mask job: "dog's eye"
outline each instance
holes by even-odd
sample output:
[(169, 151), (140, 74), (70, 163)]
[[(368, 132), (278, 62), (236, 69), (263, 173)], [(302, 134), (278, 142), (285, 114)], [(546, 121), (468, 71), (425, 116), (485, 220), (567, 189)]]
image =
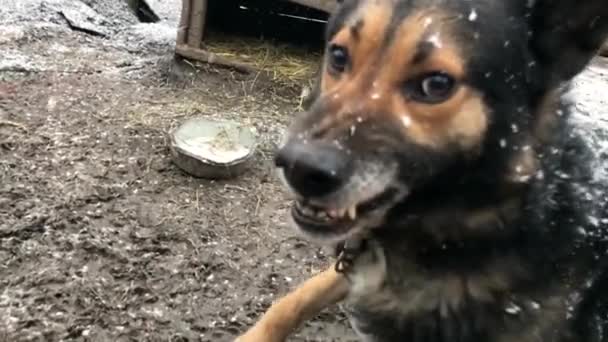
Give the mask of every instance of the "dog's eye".
[(406, 87), (408, 94), (413, 100), (433, 104), (439, 103), (445, 101), (452, 95), (454, 90), (456, 87), (456, 82), (454, 78), (443, 72), (434, 72), (432, 73), (423, 75), (423, 76), (409, 82), (409, 83)]
[(431, 75), (423, 79), (421, 83), (421, 89), (423, 94), (428, 97), (433, 98), (440, 98), (444, 97), (450, 93), (454, 85), (454, 80), (448, 75), (439, 73)]
[(344, 47), (333, 44), (329, 48), (329, 63), (332, 71), (337, 72), (335, 73), (340, 73), (344, 72), (347, 67), (349, 63), (349, 59), (348, 50)]

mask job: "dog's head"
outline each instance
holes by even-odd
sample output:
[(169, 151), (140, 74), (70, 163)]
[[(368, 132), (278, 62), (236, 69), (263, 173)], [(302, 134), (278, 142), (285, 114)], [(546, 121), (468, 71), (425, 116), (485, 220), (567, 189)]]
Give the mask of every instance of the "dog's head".
[[(444, 184), (470, 181), (471, 175), (482, 175), (489, 181), (506, 178), (504, 171), (516, 157), (524, 161), (539, 139), (531, 133), (560, 115), (554, 111), (546, 115), (549, 95), (583, 69), (599, 48), (608, 30), (608, 9), (603, 0), (516, 0), (508, 1), (460, 0), (345, 0), (328, 22), (326, 51), (316, 93), (307, 111), (298, 115), (289, 129), (285, 143), (277, 153), (276, 162), (286, 182), (297, 198), (292, 214), (297, 226), (310, 237), (330, 242), (342, 240), (362, 230), (382, 224), (387, 212), (398, 203), (406, 203), (413, 193), (424, 191), (429, 184)], [(518, 163), (516, 172), (522, 172), (522, 182), (528, 179)]]

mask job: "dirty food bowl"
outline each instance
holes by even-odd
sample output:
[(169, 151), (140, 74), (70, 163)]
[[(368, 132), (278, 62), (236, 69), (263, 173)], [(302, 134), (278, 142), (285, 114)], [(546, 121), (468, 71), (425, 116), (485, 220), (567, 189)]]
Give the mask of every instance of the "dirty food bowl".
[(252, 159), (257, 144), (254, 133), (251, 129), (232, 121), (213, 120), (205, 118), (197, 117), (188, 120), (171, 133), (171, 148), (176, 165), (186, 172), (196, 177), (218, 179), (233, 178), (243, 173)]

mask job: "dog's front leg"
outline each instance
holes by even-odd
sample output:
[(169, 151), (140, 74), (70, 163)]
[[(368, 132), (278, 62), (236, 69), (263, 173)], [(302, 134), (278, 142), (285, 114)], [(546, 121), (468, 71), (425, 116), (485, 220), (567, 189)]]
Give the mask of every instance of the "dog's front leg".
[(282, 342), (304, 322), (313, 318), (326, 308), (339, 302), (345, 298), (349, 290), (349, 283), (345, 277), (335, 271), (335, 264), (328, 269), (309, 279), (297, 288), (273, 304), (257, 323), (244, 334), (237, 338), (235, 342)]

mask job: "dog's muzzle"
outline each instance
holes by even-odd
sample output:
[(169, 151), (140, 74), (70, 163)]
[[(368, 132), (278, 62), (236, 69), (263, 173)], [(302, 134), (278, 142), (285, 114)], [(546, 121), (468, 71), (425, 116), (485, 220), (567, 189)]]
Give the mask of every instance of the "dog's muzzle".
[(275, 162), (276, 166), (283, 169), (285, 173), (285, 177), (288, 183), (296, 193), (305, 198), (322, 198), (336, 191), (347, 182), (353, 171), (353, 161), (350, 154), (338, 145), (322, 142), (290, 141), (278, 152), (275, 158)]
[(360, 161), (354, 159), (355, 153), (336, 143), (321, 141), (309, 141), (297, 139), (291, 139), (277, 153), (275, 159), (276, 166), (281, 170), (285, 183), (295, 195), (296, 200), (291, 213), (298, 228), (309, 236), (316, 237), (326, 240), (338, 240), (348, 236), (367, 225), (369, 221), (364, 219), (370, 212), (394, 198), (395, 192), (389, 191), (384, 183), (380, 184), (371, 176), (364, 172), (362, 178), (362, 170)]

